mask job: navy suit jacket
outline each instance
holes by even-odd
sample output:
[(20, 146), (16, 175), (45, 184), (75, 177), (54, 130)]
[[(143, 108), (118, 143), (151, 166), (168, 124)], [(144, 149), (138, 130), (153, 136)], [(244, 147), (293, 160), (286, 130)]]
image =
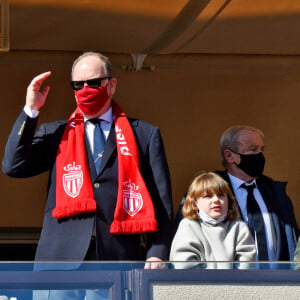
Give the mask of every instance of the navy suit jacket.
[[(298, 234), (298, 228), (295, 217), (292, 203), (286, 192), (286, 182), (275, 181), (265, 175), (259, 177), (256, 181), (259, 190), (263, 198), (267, 208), (272, 218), (276, 234), (276, 239), (277, 243), (276, 248), (276, 260), (283, 261), (288, 261), (293, 260)], [(185, 200), (185, 196), (181, 201), (175, 220), (175, 231), (183, 216), (181, 211)], [(216, 171), (215, 173), (219, 174), (223, 178), (229, 183), (231, 190), (233, 190), (230, 179), (226, 171)]]
[(96, 225), (97, 247), (99, 260), (144, 260), (149, 257), (157, 257), (168, 260), (171, 227), (173, 212), (172, 205), (170, 177), (162, 139), (158, 128), (140, 120), (129, 119), (136, 139), (140, 157), (140, 170), (152, 199), (155, 211), (155, 215), (158, 225), (158, 231), (146, 234), (146, 246), (141, 243), (141, 234), (130, 234), (126, 235), (110, 234), (109, 229), (114, 217), (118, 188), (118, 166), (115, 131), (113, 125), (106, 143), (99, 173), (97, 177), (91, 157), (89, 147), (86, 147), (94, 193), (94, 197), (97, 203), (97, 213), (86, 213), (63, 219), (56, 219), (51, 215), (55, 206), (56, 184), (56, 153), (66, 125), (68, 121), (58, 121), (41, 125), (38, 131), (36, 131), (37, 119), (30, 118), (22, 111), (14, 125), (7, 143), (2, 164), (3, 171), (10, 176), (20, 178), (33, 176), (49, 170), (48, 194), (41, 235), (38, 246), (35, 259), (39, 261), (63, 260), (76, 261), (83, 261), (87, 252), (95, 223)]

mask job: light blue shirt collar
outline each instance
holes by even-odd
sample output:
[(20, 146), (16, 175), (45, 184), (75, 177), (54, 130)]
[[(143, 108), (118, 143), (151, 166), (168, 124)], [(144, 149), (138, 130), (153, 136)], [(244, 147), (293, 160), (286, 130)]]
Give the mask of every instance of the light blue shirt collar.
[(242, 184), (247, 183), (245, 184), (249, 185), (253, 183), (255, 183), (256, 186), (256, 179), (252, 179), (254, 180), (249, 183), (250, 182), (246, 182), (232, 175), (227, 171), (227, 173), (229, 177), (234, 191), (238, 189)]
[[(100, 119), (108, 123), (112, 123), (113, 119), (112, 108), (111, 106), (106, 112), (98, 117)], [(84, 117), (84, 121), (90, 120), (88, 118)]]

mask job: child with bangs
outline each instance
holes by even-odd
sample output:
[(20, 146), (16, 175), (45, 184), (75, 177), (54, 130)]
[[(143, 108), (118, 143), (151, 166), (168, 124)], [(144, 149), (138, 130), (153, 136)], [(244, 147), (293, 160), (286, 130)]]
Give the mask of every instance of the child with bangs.
[[(172, 242), (170, 257), (170, 261), (175, 261), (182, 262), (174, 264), (176, 268), (188, 268), (198, 265), (194, 262), (207, 262), (207, 268), (232, 268), (232, 264), (228, 263), (216, 263), (219, 262), (240, 262), (255, 261), (256, 257), (256, 250), (254, 242), (246, 223), (239, 219), (239, 214), (235, 200), (231, 190), (227, 182), (218, 175), (212, 172), (203, 172), (195, 178), (188, 189), (188, 193), (182, 210), (184, 218), (180, 223), (176, 233)], [(239, 268), (249, 268), (249, 264), (241, 264)]]

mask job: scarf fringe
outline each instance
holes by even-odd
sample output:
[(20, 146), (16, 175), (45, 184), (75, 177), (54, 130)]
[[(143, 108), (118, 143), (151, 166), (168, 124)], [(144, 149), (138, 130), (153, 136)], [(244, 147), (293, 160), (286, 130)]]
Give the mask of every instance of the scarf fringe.
[(78, 214), (85, 212), (92, 212), (96, 211), (96, 201), (92, 198), (86, 198), (88, 199), (76, 201), (62, 206), (57, 206), (53, 211), (53, 217), (56, 218), (63, 218)]
[(141, 220), (128, 220), (122, 221), (114, 220), (110, 228), (110, 233), (123, 234), (128, 234), (128, 232), (132, 233), (133, 234), (137, 233), (141, 233), (157, 231), (157, 223), (155, 219), (154, 220), (150, 218), (151, 219)]

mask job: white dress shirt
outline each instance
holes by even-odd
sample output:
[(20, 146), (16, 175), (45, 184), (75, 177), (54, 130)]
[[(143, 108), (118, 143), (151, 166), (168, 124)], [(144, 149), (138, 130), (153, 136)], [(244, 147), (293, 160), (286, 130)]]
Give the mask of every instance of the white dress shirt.
[(24, 112), (31, 118), (35, 118), (39, 115), (39, 111), (37, 110), (31, 110), (29, 107), (25, 106), (24, 108)]
[[(110, 107), (108, 111), (103, 114), (104, 115), (99, 116), (99, 119), (101, 119), (100, 125), (104, 135), (105, 139), (107, 140), (111, 127), (113, 120), (112, 108)], [(88, 122), (88, 119), (84, 117), (85, 127), (85, 133), (88, 139), (92, 153), (94, 153), (94, 148), (93, 150), (94, 144), (94, 132), (95, 126), (92, 122)]]

